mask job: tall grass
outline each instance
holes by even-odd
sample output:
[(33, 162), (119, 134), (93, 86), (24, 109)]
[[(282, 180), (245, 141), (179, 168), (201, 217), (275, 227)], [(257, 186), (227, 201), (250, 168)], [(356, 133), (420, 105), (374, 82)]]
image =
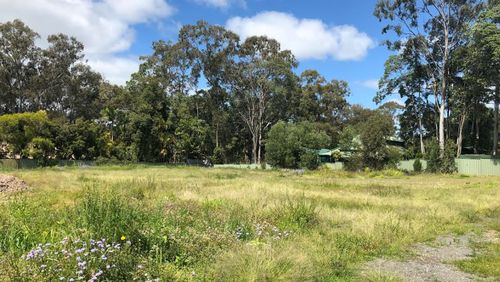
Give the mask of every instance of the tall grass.
[[(15, 172), (32, 187), (32, 192), (0, 199), (0, 280), (9, 280), (5, 273), (14, 273), (26, 263), (20, 258), (39, 244), (56, 243), (66, 238), (84, 241), (104, 239), (110, 242), (130, 242), (130, 256), (135, 259), (123, 269), (131, 280), (145, 274), (170, 281), (212, 281), (381, 281), (393, 278), (385, 274), (375, 273), (361, 277), (359, 271), (361, 265), (366, 261), (379, 256), (405, 256), (415, 242), (430, 240), (441, 233), (494, 230), (500, 221), (500, 178), (465, 178), (427, 175), (405, 176), (394, 172), (374, 173), (357, 173), (335, 172), (323, 170), (300, 175), (282, 171), (189, 168), (137, 167), (116, 167), (48, 169)], [(460, 266), (469, 271), (483, 269), (490, 260), (478, 259)], [(126, 252), (116, 260), (128, 258)], [(494, 246), (483, 249), (495, 251)]]

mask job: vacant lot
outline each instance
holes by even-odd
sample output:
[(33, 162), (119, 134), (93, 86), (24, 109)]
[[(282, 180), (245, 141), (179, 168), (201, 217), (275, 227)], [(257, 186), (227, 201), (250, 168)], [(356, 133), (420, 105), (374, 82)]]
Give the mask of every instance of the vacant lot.
[(0, 195), (0, 280), (19, 279), (75, 281), (79, 278), (87, 280), (165, 280), (272, 281), (380, 281), (406, 279), (403, 272), (371, 267), (381, 261), (390, 261), (394, 266), (419, 256), (418, 249), (431, 258), (437, 238), (467, 238), (472, 257), (455, 261), (444, 261), (443, 265), (453, 267), (453, 271), (471, 273), (469, 277), (500, 279), (500, 249), (498, 236), (500, 229), (500, 178), (432, 175), (407, 176), (396, 172), (374, 173), (353, 173), (328, 171), (306, 172), (222, 169), (147, 167), (102, 167), (98, 168), (70, 168), (15, 171), (8, 173), (25, 181), (30, 189), (25, 192), (5, 192)]

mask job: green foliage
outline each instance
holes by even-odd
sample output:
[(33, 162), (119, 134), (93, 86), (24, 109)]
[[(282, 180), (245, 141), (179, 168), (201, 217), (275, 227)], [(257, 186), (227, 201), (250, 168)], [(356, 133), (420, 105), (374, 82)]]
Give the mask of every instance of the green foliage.
[(269, 132), (266, 142), (267, 161), (272, 167), (293, 168), (303, 167), (312, 169), (317, 168), (318, 157), (316, 151), (328, 144), (328, 137), (324, 132), (317, 130), (313, 123), (303, 122), (296, 124), (290, 124), (283, 122), (279, 122), (273, 126)]
[(53, 142), (46, 138), (36, 137), (32, 139), (32, 140), (24, 151), (25, 151), (24, 155), (34, 159), (38, 160), (41, 165), (46, 165), (49, 163), (49, 159), (55, 157), (55, 146)]
[(58, 158), (63, 159), (93, 160), (99, 157), (110, 157), (112, 148), (111, 139), (109, 133), (105, 131), (105, 128), (94, 122), (81, 119), (77, 119), (74, 123), (60, 122), (56, 128), (56, 135), (54, 139), (54, 143), (58, 149)]
[(362, 146), (361, 153), (364, 166), (375, 169), (382, 169), (390, 160), (389, 151), (387, 147), (387, 139), (393, 135), (394, 129), (392, 117), (382, 112), (376, 111), (368, 120), (361, 125), (360, 136)]
[(47, 113), (43, 111), (41, 111), (34, 113), (25, 113), (2, 115), (0, 117), (0, 141), (6, 142), (9, 146), (9, 150), (12, 155), (18, 154), (23, 155), (23, 151), (25, 151), (30, 143), (37, 137), (42, 138), (48, 136), (50, 133), (50, 122), (48, 118)]
[(436, 140), (432, 140), (427, 143), (426, 149), (427, 171), (434, 173), (438, 172), (443, 173), (451, 173), (456, 172), (457, 168), (456, 169), (455, 158), (456, 146), (453, 142), (449, 140), (446, 142), (443, 157), (441, 157), (440, 151), (439, 144)]
[(414, 160), (413, 166), (414, 172), (419, 173), (422, 171), (422, 163), (420, 159), (418, 158)]
[(391, 168), (395, 169), (398, 167), (399, 163), (403, 158), (404, 152), (406, 152), (402, 148), (394, 146), (387, 146), (387, 162), (385, 166), (387, 168)]
[(439, 143), (434, 139), (433, 139), (426, 143), (426, 152), (427, 170), (428, 172), (435, 173), (440, 171), (440, 165), (441, 163), (440, 158), (440, 154)]
[(319, 158), (319, 157), (316, 151), (308, 150), (301, 154), (300, 159), (300, 167), (309, 169), (310, 170), (314, 170), (318, 168), (320, 163)]
[(440, 172), (443, 173), (453, 173), (457, 171), (457, 169), (455, 161), (456, 146), (454, 142), (450, 140), (447, 140), (445, 144), (445, 148), (441, 162), (440, 166), (441, 166)]

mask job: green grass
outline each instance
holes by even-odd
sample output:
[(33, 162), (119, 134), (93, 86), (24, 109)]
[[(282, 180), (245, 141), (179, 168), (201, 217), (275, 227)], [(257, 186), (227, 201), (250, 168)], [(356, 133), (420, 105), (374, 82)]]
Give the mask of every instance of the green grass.
[[(136, 166), (131, 165), (88, 168), (57, 168), (13, 171), (7, 172), (25, 180), (32, 188), (28, 193), (0, 196), (0, 280), (14, 280), (22, 274), (26, 279), (28, 268), (41, 267), (20, 258), (39, 244), (56, 243), (66, 238), (85, 241), (103, 238), (111, 242), (122, 242), (122, 236), (131, 242), (130, 250), (115, 258), (119, 261), (130, 260), (119, 273), (131, 280), (145, 274), (171, 281), (399, 281), (388, 274), (374, 273), (364, 277), (360, 276), (360, 268), (364, 262), (379, 256), (402, 257), (407, 255), (412, 244), (431, 240), (440, 234), (489, 231), (497, 228), (500, 221), (500, 177), (464, 177), (423, 174), (408, 176), (395, 171), (356, 173), (322, 170), (300, 174), (289, 171), (190, 168), (184, 167)], [(464, 270), (486, 276), (500, 277), (498, 271), (498, 245), (485, 245), (480, 248), (475, 259), (457, 263)], [(47, 275), (38, 276), (43, 280), (58, 279)], [(98, 269), (89, 269), (87, 275), (92, 275)]]
[(475, 248), (476, 256), (469, 260), (463, 260), (456, 263), (457, 266), (464, 271), (476, 274), (483, 277), (495, 277), (500, 278), (500, 243), (480, 243)]

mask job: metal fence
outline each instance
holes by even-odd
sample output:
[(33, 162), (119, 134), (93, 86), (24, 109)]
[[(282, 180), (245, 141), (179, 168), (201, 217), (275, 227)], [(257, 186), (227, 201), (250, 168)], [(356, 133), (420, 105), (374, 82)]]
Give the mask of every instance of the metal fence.
[[(490, 156), (478, 155), (465, 155), (461, 157), (454, 160), (457, 167), (457, 172), (460, 174), (478, 176), (500, 176), (500, 158)], [(409, 171), (413, 171), (413, 164), (415, 160), (404, 160), (406, 161), (401, 161), (398, 167), (400, 169)], [(421, 160), (422, 164), (422, 170), (425, 170), (427, 166), (427, 162), (425, 160)]]
[[(455, 160), (459, 174), (482, 176), (500, 176), (500, 158), (496, 157), (481, 155), (465, 155)], [(14, 159), (0, 159), (0, 168), (15, 169), (29, 169), (39, 167), (37, 160), (23, 159), (18, 160)], [(60, 160), (56, 161), (58, 166), (93, 166), (97, 164), (93, 161)], [(225, 165), (215, 165), (215, 167), (224, 168), (248, 168), (253, 169), (262, 168), (261, 166), (253, 164), (227, 164)], [(398, 168), (402, 170), (413, 171), (413, 165), (415, 160), (404, 160), (399, 163)], [(343, 170), (343, 163), (338, 162), (336, 163), (330, 163), (322, 164), (333, 170)], [(422, 170), (425, 170), (427, 166), (427, 162), (425, 160), (421, 160), (422, 166)], [(267, 165), (266, 168), (271, 169), (271, 165)]]
[[(0, 168), (15, 169), (31, 169), (36, 168), (40, 166), (38, 161), (30, 159), (0, 159)], [(69, 160), (56, 160), (54, 165), (61, 166), (94, 166), (96, 162), (92, 161)]]

